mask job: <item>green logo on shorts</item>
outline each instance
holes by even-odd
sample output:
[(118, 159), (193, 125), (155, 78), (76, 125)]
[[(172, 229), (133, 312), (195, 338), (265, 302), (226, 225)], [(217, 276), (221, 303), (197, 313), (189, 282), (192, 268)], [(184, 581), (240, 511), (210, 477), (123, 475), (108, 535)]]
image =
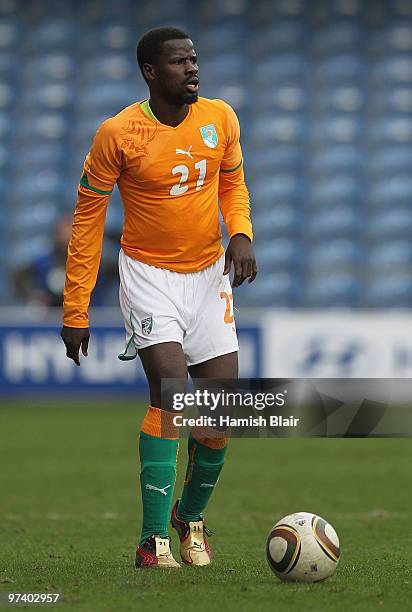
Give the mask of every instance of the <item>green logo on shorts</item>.
[(141, 325), (142, 333), (146, 335), (150, 335), (151, 332), (153, 327), (153, 324), (152, 315), (141, 320)]

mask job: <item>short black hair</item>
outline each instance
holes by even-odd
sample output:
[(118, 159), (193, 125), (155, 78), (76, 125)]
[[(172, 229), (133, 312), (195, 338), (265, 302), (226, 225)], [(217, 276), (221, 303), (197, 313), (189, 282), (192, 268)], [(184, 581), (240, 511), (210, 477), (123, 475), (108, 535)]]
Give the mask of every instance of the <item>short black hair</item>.
[(143, 65), (146, 63), (155, 64), (161, 52), (163, 43), (170, 40), (179, 39), (190, 39), (190, 37), (184, 30), (173, 27), (159, 27), (151, 30), (144, 34), (142, 38), (139, 41), (137, 47), (137, 61), (143, 75)]

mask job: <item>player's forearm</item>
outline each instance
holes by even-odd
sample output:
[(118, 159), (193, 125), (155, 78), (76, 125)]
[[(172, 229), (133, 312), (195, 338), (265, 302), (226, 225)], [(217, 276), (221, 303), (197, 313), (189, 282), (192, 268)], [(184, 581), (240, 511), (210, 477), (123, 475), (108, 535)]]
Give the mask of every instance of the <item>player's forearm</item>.
[(250, 199), (248, 191), (244, 181), (242, 172), (242, 177), (225, 177), (220, 182), (219, 190), (220, 202), (220, 207), (225, 225), (230, 238), (237, 233), (243, 233), (253, 240), (253, 234), (250, 216)]
[(73, 226), (71, 239), (69, 244), (66, 271), (66, 280), (64, 293), (63, 322), (65, 326), (83, 328), (88, 326), (88, 308), (91, 294), (96, 282), (102, 249), (104, 226), (108, 197), (96, 194), (80, 187), (78, 201)]

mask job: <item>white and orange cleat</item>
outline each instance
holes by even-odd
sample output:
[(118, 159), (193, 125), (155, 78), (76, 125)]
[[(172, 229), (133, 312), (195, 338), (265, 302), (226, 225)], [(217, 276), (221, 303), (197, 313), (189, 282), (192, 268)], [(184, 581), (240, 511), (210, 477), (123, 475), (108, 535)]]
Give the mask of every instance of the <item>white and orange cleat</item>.
[(144, 543), (138, 546), (136, 551), (135, 566), (137, 568), (153, 568), (157, 569), (168, 568), (180, 568), (180, 565), (174, 558), (171, 551), (170, 538), (154, 535), (146, 539)]
[(206, 535), (210, 536), (211, 533), (204, 524), (203, 517), (196, 521), (187, 522), (181, 519), (177, 515), (177, 509), (179, 500), (177, 500), (172, 510), (171, 519), (171, 525), (178, 533), (180, 541), (180, 554), (183, 562), (188, 565), (197, 566), (205, 566), (211, 563), (211, 551)]

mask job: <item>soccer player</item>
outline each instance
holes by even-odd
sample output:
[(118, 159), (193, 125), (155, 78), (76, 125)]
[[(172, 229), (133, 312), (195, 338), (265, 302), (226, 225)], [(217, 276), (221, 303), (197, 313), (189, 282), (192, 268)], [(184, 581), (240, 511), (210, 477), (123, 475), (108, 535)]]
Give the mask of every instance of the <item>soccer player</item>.
[[(233, 299), (229, 276), (232, 263), (234, 270), (233, 287), (253, 281), (257, 271), (252, 245), (249, 197), (243, 174), (239, 124), (233, 109), (221, 100), (210, 100), (198, 96), (199, 81), (197, 59), (192, 41), (184, 31), (174, 28), (158, 28), (145, 34), (137, 45), (137, 60), (150, 92), (149, 99), (132, 104), (100, 125), (85, 161), (78, 192), (78, 199), (68, 251), (62, 335), (68, 357), (80, 366), (79, 351), (87, 356), (89, 336), (88, 308), (90, 296), (96, 281), (101, 253), (107, 203), (115, 183), (119, 186), (125, 215), (119, 258), (120, 302), (126, 329), (126, 349), (118, 358), (126, 360), (139, 355), (147, 377), (150, 393), (150, 405), (142, 424), (139, 438), (140, 474), (143, 514), (141, 537), (136, 553), (136, 567), (181, 567), (172, 555), (168, 530), (169, 519), (179, 534), (181, 559), (189, 565), (208, 565), (212, 557), (202, 516), (223, 466), (228, 437), (199, 436), (194, 433), (188, 440), (188, 466), (181, 499), (171, 508), (176, 472), (178, 437), (170, 404), (162, 405), (161, 380), (165, 378), (186, 378), (188, 372), (194, 378), (238, 378), (238, 346), (233, 311)], [(219, 206), (230, 238), (225, 255), (221, 242)]]

